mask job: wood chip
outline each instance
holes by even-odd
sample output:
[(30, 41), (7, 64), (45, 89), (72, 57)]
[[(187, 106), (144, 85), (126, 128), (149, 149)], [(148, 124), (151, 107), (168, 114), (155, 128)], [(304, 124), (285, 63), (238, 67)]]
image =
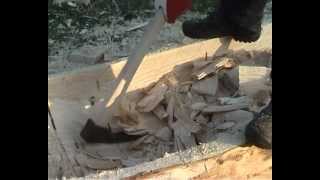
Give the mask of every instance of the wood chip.
[(189, 63), (183, 63), (185, 64), (178, 65), (174, 68), (173, 73), (176, 79), (180, 82), (191, 81), (192, 79), (192, 77), (191, 76), (193, 67), (192, 62), (187, 62)]
[(137, 110), (141, 112), (149, 112), (153, 110), (164, 98), (164, 96), (167, 90), (168, 90), (168, 86), (167, 85), (163, 83), (160, 83), (158, 84), (148, 92), (148, 95), (143, 98), (139, 101), (137, 105), (138, 105)]
[(167, 126), (165, 127), (164, 127), (158, 131), (155, 135), (156, 137), (162, 140), (166, 141), (170, 141), (173, 135), (172, 136), (172, 132)]
[(165, 126), (165, 123), (157, 118), (154, 114), (150, 113), (138, 113), (137, 116), (137, 124), (126, 124), (120, 121), (119, 124), (119, 126), (123, 128), (125, 133), (131, 135), (137, 135), (150, 134), (154, 134), (160, 129)]
[(196, 116), (200, 114), (198, 113), (202, 112), (198, 110), (193, 110), (190, 115), (190, 118), (191, 120), (195, 120)]
[(153, 89), (157, 83), (155, 82), (153, 82), (151, 83), (147, 86), (143, 88), (142, 89), (143, 92), (147, 94), (150, 90), (151, 92), (152, 87)]
[(239, 78), (239, 67), (237, 67), (230, 70), (223, 70), (223, 71), (219, 73), (219, 85), (224, 89), (228, 91), (228, 95), (231, 96), (239, 90), (240, 83)]
[(140, 150), (144, 147), (141, 146), (144, 141), (148, 138), (150, 137), (150, 135), (146, 135), (142, 137), (131, 143), (128, 147), (129, 150)]
[(180, 93), (186, 93), (190, 90), (191, 84), (186, 84), (184, 85), (180, 85), (179, 90)]
[[(193, 78), (200, 80), (210, 75), (214, 74), (223, 69), (231, 69), (237, 66), (237, 65), (236, 61), (228, 57), (220, 57), (222, 58), (215, 59), (214, 62), (210, 61), (200, 61), (196, 63), (194, 63), (194, 67), (192, 75)], [(200, 68), (201, 67), (203, 68)]]
[(210, 113), (217, 112), (223, 112), (237, 110), (245, 108), (248, 108), (249, 106), (249, 104), (247, 103), (237, 103), (239, 104), (225, 105), (220, 106), (218, 105), (208, 105), (207, 107), (202, 110), (202, 112)]
[[(212, 104), (216, 102), (217, 101), (217, 97), (216, 96), (204, 95), (205, 102), (208, 104)], [(219, 87), (218, 89), (217, 96), (219, 92)]]
[(171, 96), (168, 103), (167, 108), (166, 110), (168, 114), (168, 119), (169, 125), (170, 127), (170, 123), (173, 122), (174, 118), (174, 113), (175, 99)]
[(215, 67), (220, 70), (223, 69), (229, 69), (233, 68), (237, 66), (237, 64), (235, 60), (228, 57), (223, 57), (223, 59), (222, 57), (218, 63), (216, 63)]
[(77, 161), (82, 165), (88, 167), (92, 169), (99, 170), (108, 170), (114, 168), (121, 167), (121, 161), (119, 160), (106, 160), (96, 159), (89, 157), (86, 155), (82, 154), (78, 154), (76, 157)]
[(225, 130), (233, 127), (235, 124), (234, 122), (226, 122), (222, 124), (221, 124), (216, 127), (217, 130)]
[(207, 106), (207, 104), (202, 102), (197, 102), (199, 103), (195, 103), (191, 105), (191, 109), (194, 110), (199, 110), (199, 111), (203, 109)]
[(249, 100), (247, 96), (243, 96), (239, 97), (234, 97), (236, 98), (228, 97), (222, 97), (218, 98), (218, 100), (221, 106), (222, 105), (228, 105), (242, 103), (249, 103)]
[(223, 112), (224, 116), (224, 120), (227, 121), (231, 121), (239, 123), (240, 122), (251, 121), (253, 118), (253, 114), (254, 113), (243, 110), (235, 110), (237, 111), (232, 111), (224, 113)]
[(225, 116), (226, 112), (216, 112), (218, 113), (213, 113), (211, 117), (211, 120), (212, 124), (214, 127), (217, 126), (217, 125), (222, 123), (226, 121), (226, 117)]
[(172, 102), (174, 102), (173, 107), (173, 113), (175, 119), (176, 117), (175, 122), (172, 117), (172, 122), (169, 118), (169, 125), (172, 130), (173, 128), (174, 136), (174, 141), (176, 150), (183, 150), (187, 148), (189, 148), (196, 145), (196, 143), (193, 135), (191, 134), (198, 132), (201, 128), (199, 123), (197, 123), (190, 119), (190, 116), (186, 109), (181, 102), (181, 101), (178, 95), (176, 93), (176, 95), (172, 97)]
[(208, 65), (205, 68), (198, 70), (192, 73), (192, 77), (193, 77), (198, 80), (200, 80), (206, 77), (207, 76), (212, 74), (216, 72), (217, 68), (216, 70), (216, 65), (213, 63)]
[(168, 114), (164, 108), (163, 105), (159, 105), (152, 111), (160, 120), (164, 119), (168, 117)]
[(208, 78), (194, 83), (191, 88), (194, 92), (205, 95), (208, 95), (215, 96), (216, 93), (218, 89), (218, 78), (215, 76)]
[(192, 91), (190, 93), (189, 99), (191, 96), (191, 103), (200, 103), (198, 102), (205, 103), (206, 102), (204, 97), (203, 96), (196, 93)]
[(119, 116), (119, 120), (118, 123), (123, 125), (124, 124), (131, 126), (137, 125), (138, 123), (137, 119), (138, 117), (138, 111), (136, 111), (136, 106), (135, 102), (130, 101), (128, 98), (129, 97), (124, 97), (120, 100), (120, 104), (119, 113), (117, 116)]
[(201, 114), (199, 115), (195, 118), (196, 122), (200, 123), (201, 124), (206, 125), (208, 123), (209, 119), (206, 118)]

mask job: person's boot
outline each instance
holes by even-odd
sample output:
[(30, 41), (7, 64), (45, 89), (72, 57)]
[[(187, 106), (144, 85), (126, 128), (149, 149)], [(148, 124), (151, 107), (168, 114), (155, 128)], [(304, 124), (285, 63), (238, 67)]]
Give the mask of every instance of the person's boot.
[(270, 102), (270, 104), (260, 113), (247, 125), (245, 132), (246, 140), (246, 144), (249, 145), (253, 145), (257, 146), (261, 148), (272, 149), (272, 102)]
[(215, 11), (211, 12), (205, 19), (200, 19), (188, 21), (185, 21), (182, 26), (183, 33), (187, 36), (191, 38), (198, 39), (205, 39), (218, 38), (222, 37), (229, 36), (238, 41), (245, 42), (253, 42), (258, 40), (260, 36), (262, 28), (261, 27), (264, 10), (267, 0), (221, 0), (217, 7)]

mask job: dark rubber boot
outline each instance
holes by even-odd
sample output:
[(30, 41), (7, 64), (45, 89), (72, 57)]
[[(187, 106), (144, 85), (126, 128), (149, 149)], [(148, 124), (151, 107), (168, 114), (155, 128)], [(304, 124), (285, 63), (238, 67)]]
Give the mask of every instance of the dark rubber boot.
[[(252, 144), (262, 148), (271, 149), (272, 149), (272, 100), (266, 108), (262, 110), (262, 112), (255, 116), (255, 118), (250, 122), (246, 128), (245, 134), (246, 138), (246, 144)], [(272, 70), (270, 73), (270, 77), (272, 80)]]
[(250, 122), (246, 128), (245, 134), (246, 138), (246, 144), (252, 144), (262, 148), (271, 149), (272, 149), (272, 102), (270, 102), (269, 106), (265, 109), (259, 115), (255, 117), (253, 121)]
[(235, 40), (243, 42), (253, 42), (258, 40), (260, 36), (262, 30), (261, 26), (264, 10), (267, 0), (221, 0), (218, 6), (215, 11), (210, 13), (205, 19), (197, 20), (193, 20), (184, 22), (182, 28), (185, 35), (191, 38), (200, 39), (205, 39), (218, 38), (228, 36), (232, 36)]

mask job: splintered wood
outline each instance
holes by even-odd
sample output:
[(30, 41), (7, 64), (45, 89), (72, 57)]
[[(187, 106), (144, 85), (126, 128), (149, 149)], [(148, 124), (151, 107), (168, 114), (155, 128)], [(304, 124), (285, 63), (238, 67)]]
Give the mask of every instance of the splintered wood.
[(212, 129), (221, 131), (231, 129), (236, 125), (237, 121), (219, 120), (224, 117), (233, 112), (250, 108), (248, 97), (238, 95), (239, 87), (239, 66), (236, 61), (232, 57), (222, 56), (210, 60), (204, 59), (198, 60), (177, 66), (173, 71), (163, 76), (158, 82), (150, 84), (145, 88), (137, 90), (125, 96), (120, 104), (120, 114), (118, 115), (119, 121), (118, 125), (129, 135), (142, 135), (143, 137), (134, 142), (132, 147), (138, 147), (149, 142), (162, 141), (168, 142), (172, 147), (173, 151), (181, 151), (213, 138), (207, 138), (202, 134), (213, 135)]

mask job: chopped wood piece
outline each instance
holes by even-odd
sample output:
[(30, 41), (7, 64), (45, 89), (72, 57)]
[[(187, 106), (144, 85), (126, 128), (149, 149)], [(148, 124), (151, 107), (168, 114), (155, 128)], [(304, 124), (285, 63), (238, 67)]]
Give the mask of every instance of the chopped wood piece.
[(246, 126), (246, 123), (251, 121), (253, 118), (253, 113), (243, 110), (234, 110), (236, 111), (223, 112), (217, 113), (213, 113), (211, 117), (211, 122), (207, 125), (210, 125), (209, 129), (210, 128), (215, 128), (226, 122), (232, 122), (236, 123), (237, 126), (242, 126), (242, 125)]
[(173, 122), (174, 118), (174, 113), (175, 99), (171, 96), (168, 102), (167, 108), (166, 110), (168, 114), (168, 120), (170, 126), (170, 122)]
[(155, 82), (150, 83), (148, 86), (147, 86), (143, 88), (142, 87), (142, 91), (145, 93), (149, 93), (147, 92), (151, 91), (152, 87), (153, 89), (157, 83)]
[(219, 124), (220, 124), (226, 121), (226, 120), (225, 116), (226, 112), (216, 112), (218, 113), (213, 113), (211, 117), (211, 122), (213, 122), (213, 125), (216, 126)]
[(156, 137), (162, 140), (166, 141), (170, 141), (172, 137), (172, 132), (167, 126), (165, 127), (164, 127), (158, 131), (155, 135)]
[(222, 124), (221, 124), (216, 127), (217, 130), (225, 130), (233, 127), (235, 124), (234, 122), (226, 122)]
[(220, 106), (218, 105), (209, 105), (201, 111), (204, 112), (210, 113), (215, 112), (223, 112), (237, 110), (245, 108), (248, 108), (249, 106), (249, 104), (247, 103), (237, 103), (239, 104), (225, 105)]
[(160, 129), (165, 126), (165, 122), (161, 121), (151, 113), (139, 113), (138, 112), (136, 122), (137, 120), (137, 124), (128, 124), (122, 121), (119, 121), (118, 123), (120, 127), (122, 127), (125, 133), (131, 135), (153, 134), (154, 134)]
[(151, 134), (144, 142), (144, 143), (151, 144), (155, 142), (156, 140), (155, 136), (151, 136)]
[(195, 103), (191, 105), (191, 109), (194, 110), (199, 110), (199, 111), (203, 109), (207, 106), (207, 104), (202, 102), (197, 102), (199, 103)]
[(163, 81), (171, 88), (176, 88), (174, 87), (178, 86), (179, 82), (174, 73), (172, 72), (167, 75), (165, 76), (164, 77)]
[(128, 97), (127, 96), (122, 98), (121, 99), (120, 103), (119, 114), (116, 116), (119, 116), (119, 123), (124, 124), (130, 125), (132, 126), (138, 124), (137, 118), (138, 114), (138, 111), (136, 111), (136, 106), (135, 102), (130, 101)]
[(207, 76), (212, 74), (216, 72), (217, 68), (216, 70), (216, 65), (214, 63), (207, 65), (205, 68), (201, 69), (200, 69), (192, 73), (192, 77), (196, 78), (196, 79), (200, 80), (206, 77)]
[(218, 78), (215, 76), (208, 78), (197, 82), (193, 84), (191, 89), (195, 92), (201, 94), (215, 96), (216, 93), (218, 88)]
[(119, 160), (108, 160), (106, 159), (104, 160), (92, 158), (86, 155), (82, 154), (78, 154), (76, 157), (77, 161), (82, 165), (88, 167), (92, 169), (99, 170), (108, 170), (114, 168), (121, 167), (121, 161)]
[(261, 111), (270, 103), (271, 99), (271, 92), (268, 90), (258, 90), (252, 97), (250, 103), (250, 110), (259, 113)]
[[(192, 76), (193, 77), (196, 79), (200, 80), (204, 78), (209, 75), (214, 74), (223, 69), (231, 69), (237, 66), (237, 63), (232, 59), (227, 57), (223, 57), (215, 60), (213, 61), (215, 62), (209, 61), (210, 63), (203, 61), (198, 62), (198, 64), (194, 65)], [(195, 68), (196, 67), (198, 68)], [(201, 67), (203, 68), (200, 68)]]
[(207, 60), (196, 60), (194, 61), (193, 62), (193, 72), (197, 71), (202, 68), (203, 68), (212, 63), (214, 62)]
[(188, 149), (197, 145), (195, 139), (195, 138), (193, 134), (187, 134), (183, 132), (175, 131), (175, 138), (174, 143), (175, 147), (174, 145), (176, 151), (182, 151)]
[(179, 90), (180, 93), (186, 93), (190, 90), (191, 84), (183, 84), (185, 85), (180, 85)]
[[(215, 96), (205, 95), (204, 98), (206, 103), (208, 104), (212, 104), (216, 102), (217, 101), (217, 97)], [(219, 87), (218, 89), (217, 96), (219, 92)]]
[(143, 98), (139, 101), (137, 105), (140, 112), (149, 112), (153, 110), (164, 98), (164, 96), (168, 88), (168, 86), (167, 85), (163, 83), (160, 83), (158, 84), (148, 92), (148, 95)]
[(247, 96), (243, 96), (234, 98), (230, 97), (222, 97), (218, 98), (219, 103), (222, 105), (228, 105), (240, 103), (249, 103), (249, 100)]
[(190, 115), (190, 119), (193, 120), (195, 120), (196, 116), (202, 111), (197, 110), (193, 110)]
[(150, 137), (150, 135), (146, 135), (142, 137), (131, 143), (128, 147), (129, 150), (141, 150), (142, 148), (141, 144), (148, 138)]
[(247, 120), (251, 121), (253, 118), (253, 114), (254, 113), (243, 110), (235, 110), (237, 111), (232, 111), (224, 113), (224, 117), (226, 121), (240, 122), (249, 121)]
[(241, 82), (240, 91), (248, 96), (248, 97), (253, 98), (254, 95), (260, 90), (272, 90), (272, 87), (265, 84), (269, 80), (266, 80), (270, 77), (270, 73), (271, 69), (263, 67), (254, 67), (244, 66), (240, 66), (239, 69), (239, 74), (241, 75), (240, 84)]
[(224, 89), (228, 91), (228, 96), (231, 96), (239, 90), (240, 83), (239, 78), (239, 67), (237, 67), (230, 70), (223, 70), (223, 71), (219, 73), (219, 85)]
[(191, 76), (193, 67), (192, 62), (188, 62), (190, 63), (186, 63), (184, 64), (178, 65), (174, 68), (173, 73), (176, 79), (180, 82), (191, 81), (192, 79), (192, 77)]
[(234, 66), (238, 66), (237, 65), (236, 61), (228, 57), (223, 57), (223, 59), (222, 57), (220, 61), (219, 59), (219, 62), (215, 65), (217, 69), (221, 70), (222, 69), (230, 69), (236, 67)]
[(168, 114), (164, 108), (163, 105), (159, 105), (152, 111), (160, 120), (164, 119), (168, 117)]
[(174, 107), (174, 117), (177, 119), (174, 121), (170, 121), (169, 119), (169, 124), (170, 128), (172, 128), (174, 132), (175, 142), (175, 148), (180, 151), (193, 146), (197, 144), (196, 143), (193, 135), (191, 134), (197, 132), (201, 129), (200, 124), (195, 122), (191, 120), (186, 109), (181, 102), (181, 100), (177, 94), (176, 95), (171, 98), (173, 98), (175, 103), (173, 107)]
[(191, 91), (189, 96), (191, 97), (191, 103), (196, 103), (200, 102), (205, 103), (205, 98), (203, 96), (196, 93), (192, 91)]
[(208, 123), (209, 119), (206, 118), (201, 114), (199, 115), (195, 118), (196, 122), (200, 123), (201, 124), (206, 125)]

